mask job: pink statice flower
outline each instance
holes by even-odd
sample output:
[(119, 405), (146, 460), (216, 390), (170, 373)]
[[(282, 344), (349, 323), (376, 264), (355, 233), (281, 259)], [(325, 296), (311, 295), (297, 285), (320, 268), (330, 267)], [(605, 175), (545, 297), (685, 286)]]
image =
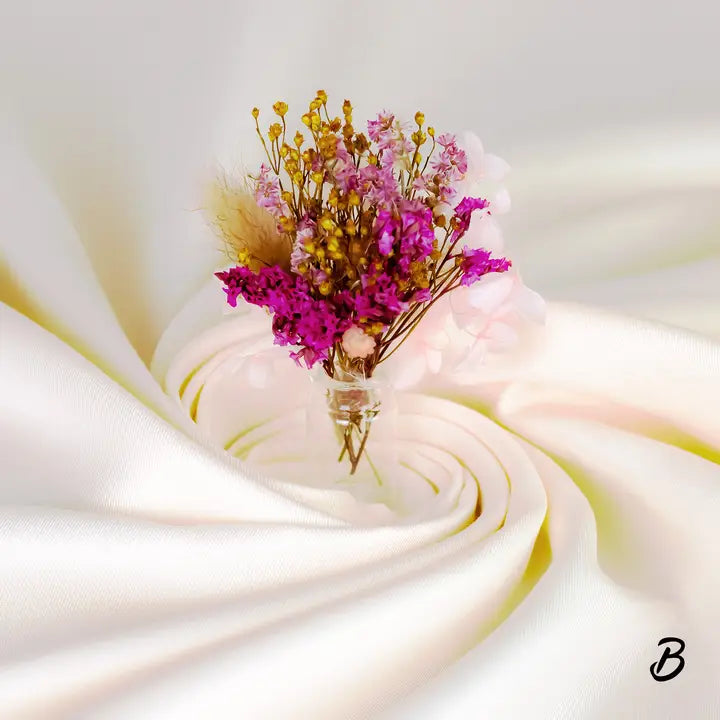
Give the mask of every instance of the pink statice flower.
[(379, 211), (375, 221), (374, 229), (378, 244), (378, 249), (381, 255), (388, 256), (392, 254), (396, 239), (396, 234), (400, 226), (400, 222), (393, 212), (387, 209), (383, 209)]
[(498, 258), (492, 258), (489, 251), (482, 249), (473, 250), (469, 248), (465, 247), (462, 252), (462, 258), (461, 263), (462, 275), (461, 284), (464, 286), (474, 285), (481, 277), (491, 273), (504, 273), (511, 267), (511, 261), (504, 257)]
[(326, 359), (330, 348), (341, 339), (344, 332), (352, 323), (352, 306), (344, 294), (332, 299), (315, 299), (307, 280), (301, 276), (291, 275), (276, 266), (262, 268), (256, 273), (245, 267), (240, 266), (215, 274), (224, 283), (229, 305), (235, 306), (239, 296), (251, 304), (267, 308), (273, 315), (272, 328), (276, 344), (284, 346), (293, 345), (301, 347), (292, 356), (298, 363), (302, 361), (309, 367)]
[(367, 273), (361, 277), (361, 291), (355, 296), (354, 305), (357, 316), (375, 322), (379, 322), (384, 325), (388, 325), (400, 314), (410, 308), (409, 303), (400, 289), (395, 278), (385, 272)]
[(459, 146), (454, 135), (447, 133), (437, 137), (437, 143), (441, 148), (440, 153), (434, 157), (430, 164), (434, 174), (434, 182), (438, 185), (440, 203), (449, 204), (458, 194), (456, 185), (462, 180), (467, 170), (467, 157), (464, 151)]
[(292, 277), (278, 266), (263, 268), (257, 273), (244, 266), (237, 266), (225, 271), (216, 272), (215, 276), (223, 282), (228, 304), (234, 308), (237, 304), (237, 300), (240, 296), (247, 302), (254, 305), (271, 307), (279, 303), (284, 296), (289, 285), (295, 285)]
[(375, 142), (379, 142), (384, 133), (386, 133), (393, 125), (395, 119), (395, 115), (383, 109), (377, 116), (375, 120), (369, 120), (367, 123), (369, 139)]
[(314, 266), (311, 261), (313, 256), (306, 250), (306, 244), (314, 239), (317, 233), (317, 224), (306, 215), (298, 224), (290, 258), (290, 264), (292, 272), (309, 278), (316, 287), (322, 284), (328, 277), (326, 272)]
[(346, 194), (353, 190), (357, 190), (360, 184), (360, 176), (355, 164), (342, 139), (338, 138), (336, 146), (336, 160), (333, 169), (333, 175), (339, 188)]
[(429, 178), (425, 175), (421, 175), (414, 179), (411, 186), (413, 190), (423, 193), (428, 193), (431, 189), (431, 182)]
[(489, 202), (485, 198), (464, 197), (456, 207), (454, 216), (457, 224), (456, 236), (460, 237), (464, 236), (470, 226), (473, 212), (487, 210), (489, 206)]
[(388, 209), (396, 207), (402, 197), (397, 180), (393, 173), (392, 165), (384, 165), (380, 167), (373, 165), (367, 165), (358, 172), (358, 188), (367, 203), (383, 209)]
[(290, 210), (286, 202), (282, 199), (279, 179), (266, 164), (262, 164), (258, 175), (255, 179), (255, 190), (254, 194), (257, 204), (261, 207), (266, 209), (277, 219), (290, 216)]
[(398, 163), (407, 164), (407, 157), (414, 151), (414, 146), (407, 136), (408, 126), (403, 124), (396, 120), (393, 114), (383, 111), (377, 115), (377, 119), (368, 122), (368, 135), (375, 144), (382, 166), (395, 167)]
[(316, 224), (306, 216), (298, 225), (296, 237), (293, 243), (293, 247), (290, 259), (292, 272), (299, 274), (299, 268), (310, 260), (312, 256), (305, 250), (305, 245), (314, 238), (316, 231)]
[(432, 211), (419, 200), (403, 200), (400, 205), (401, 217), (401, 237), (399, 249), (402, 257), (399, 264), (402, 271), (407, 272), (410, 263), (424, 260), (432, 253), (435, 236)]

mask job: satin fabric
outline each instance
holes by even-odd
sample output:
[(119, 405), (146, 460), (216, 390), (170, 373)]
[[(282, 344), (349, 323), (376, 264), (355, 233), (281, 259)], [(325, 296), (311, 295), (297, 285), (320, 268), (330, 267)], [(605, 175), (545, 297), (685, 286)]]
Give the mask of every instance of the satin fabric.
[[(16, 145), (3, 155), (3, 223), (2, 388), (2, 662), (0, 702), (5, 717), (224, 717), (275, 718), (458, 717), (475, 712), (484, 717), (716, 717), (717, 711), (719, 565), (718, 561), (720, 349), (716, 340), (717, 304), (705, 304), (707, 334), (568, 302), (550, 302), (547, 324), (510, 355), (495, 355), (474, 374), (446, 375), (398, 396), (398, 441), (405, 466), (383, 486), (338, 487), (323, 473), (310, 474), (314, 452), (300, 433), (305, 374), (287, 361), (269, 389), (256, 389), (242, 370), (244, 356), (270, 349), (266, 318), (248, 307), (227, 314), (215, 280), (210, 280), (166, 329), (149, 370), (126, 341), (59, 201)], [(658, 640), (672, 634), (687, 642), (687, 669), (666, 685), (652, 680), (648, 667), (659, 658)]]
[[(0, 714), (2, 718), (452, 719), (713, 718), (720, 716), (720, 529), (720, 210), (720, 138), (710, 125), (670, 125), (533, 151), (512, 176), (513, 213), (503, 222), (507, 247), (528, 284), (549, 298), (547, 325), (528, 334), (520, 347), (461, 374), (443, 373), (397, 395), (398, 465), (384, 481), (339, 485), (302, 428), (308, 377), (271, 350), (266, 318), (247, 307), (228, 313), (211, 271), (218, 261), (192, 203), (204, 156), (201, 143), (179, 151), (204, 113), (181, 102), (158, 109), (152, 82), (169, 76), (180, 58), (198, 103), (210, 103), (220, 84), (204, 86), (187, 53), (187, 41), (209, 43), (218, 27), (208, 22), (169, 43), (150, 71), (129, 59), (117, 74), (121, 86), (87, 89), (88, 69), (70, 56), (54, 131), (27, 102), (0, 133)], [(686, 668), (669, 682), (656, 682), (649, 673), (666, 635), (684, 639)], [(259, 351), (277, 360), (273, 384), (258, 388), (246, 360)], [(217, 123), (218, 155), (231, 157), (231, 114)], [(109, 118), (116, 105), (127, 113), (112, 133), (90, 121)], [(97, 187), (93, 157), (108, 160), (108, 188)], [(62, 137), (87, 150), (70, 162)], [(115, 9), (115, 21), (129, 34), (133, 18)], [(120, 34), (106, 56), (127, 57)], [(183, 28), (203, 16), (186, 11)], [(32, 79), (31, 63), (17, 74)]]

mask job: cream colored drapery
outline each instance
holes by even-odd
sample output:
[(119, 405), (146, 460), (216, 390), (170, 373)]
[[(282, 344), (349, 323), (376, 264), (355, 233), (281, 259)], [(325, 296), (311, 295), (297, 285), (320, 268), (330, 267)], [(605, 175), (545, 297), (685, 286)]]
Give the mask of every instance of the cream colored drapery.
[[(651, 123), (627, 111), (622, 129), (578, 114), (577, 125), (590, 133), (547, 143), (517, 120), (518, 107), (477, 100), (452, 111), (447, 104), (476, 65), (467, 16), (449, 53), (450, 69), (435, 96), (419, 79), (396, 85), (379, 70), (392, 63), (407, 73), (409, 40), (399, 31), (410, 6), (308, 6), (306, 13), (282, 3), (273, 10), (307, 25), (314, 16), (330, 47), (366, 48), (362, 61), (321, 70), (318, 57), (300, 50), (302, 36), (269, 9), (217, 2), (181, 8), (162, 3), (97, 6), (76, 0), (63, 6), (12, 7), (3, 28), (3, 79), (7, 109), (0, 136), (0, 710), (2, 718), (461, 718), (714, 718), (720, 716), (720, 555), (720, 210), (720, 136), (699, 99), (697, 118)], [(217, 260), (193, 203), (212, 162), (255, 161), (245, 108), (284, 95), (296, 105), (321, 84), (339, 95), (354, 93), (364, 114), (397, 98), (399, 113), (422, 109), (458, 130), (504, 112), (512, 113), (512, 135), (496, 129), (499, 144), (513, 152), (513, 212), (504, 223), (507, 246), (526, 282), (549, 298), (547, 328), (512, 354), (492, 357), (474, 373), (434, 378), (398, 396), (399, 448), (408, 464), (387, 487), (344, 490), (307, 471), (296, 412), (305, 376), (281, 361), (271, 389), (253, 387), (242, 360), (268, 344), (266, 321), (249, 309), (227, 314), (212, 270)], [(529, 7), (512, 15), (456, 2), (455, 11), (487, 16), (521, 64), (538, 19)], [(649, 673), (666, 635), (684, 639), (686, 668), (670, 682), (656, 682)], [(412, 21), (425, 27), (435, 11), (421, 2)], [(371, 34), (366, 10), (396, 43)], [(588, 38), (592, 17), (567, 19)], [(593, 73), (593, 60), (573, 41), (580, 65)], [(630, 8), (626, 23), (641, 28), (642, 14)], [(689, 107), (697, 76), (679, 94)], [(626, 88), (642, 81), (631, 63)], [(338, 29), (350, 21), (363, 31), (346, 35)], [(491, 78), (487, 91), (502, 99), (502, 88)]]

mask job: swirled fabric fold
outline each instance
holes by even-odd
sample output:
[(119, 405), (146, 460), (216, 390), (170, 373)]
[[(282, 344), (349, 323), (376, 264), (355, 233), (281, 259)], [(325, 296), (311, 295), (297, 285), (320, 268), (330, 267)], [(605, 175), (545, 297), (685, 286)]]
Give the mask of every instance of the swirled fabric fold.
[[(672, 53), (696, 2), (649, 16), (642, 2), (573, 9), (572, 31), (555, 22), (565, 8), (458, 3), (451, 31), (438, 23), (437, 3), (338, 4), (321, 0), (284, 3), (65, 0), (59, 3), (5, 3), (0, 30), (0, 92), (9, 115), (0, 135), (0, 718), (329, 720), (490, 718), (497, 720), (720, 717), (720, 214), (720, 135), (714, 122), (619, 128), (667, 96), (679, 107), (696, 89), (706, 110), (714, 66), (701, 53), (715, 47), (715, 22), (694, 22), (693, 42)], [(206, 163), (254, 163), (252, 127), (238, 139), (240, 110), (288, 91), (295, 106), (309, 93), (301, 78), (327, 77), (362, 107), (392, 99), (404, 112), (413, 97), (461, 127), (496, 106), (495, 128), (530, 148), (510, 179), (514, 210), (502, 223), (508, 251), (527, 284), (548, 298), (547, 325), (511, 353), (488, 357), (485, 365), (430, 377), (398, 394), (398, 465), (383, 484), (337, 485), (301, 427), (307, 378), (271, 346), (266, 317), (246, 307), (228, 314), (213, 274), (218, 259), (196, 207)], [(578, 143), (532, 149), (553, 116), (570, 123), (569, 103), (586, 131), (604, 106), (607, 128)], [(667, 636), (683, 640), (685, 665), (677, 677), (659, 682), (678, 662), (658, 668)], [(422, 73), (410, 65), (427, 30), (439, 27), (445, 57), (421, 55)], [(590, 41), (601, 44), (577, 61), (582, 80), (559, 72), (573, 52)], [(658, 50), (638, 60), (638, 37)], [(564, 43), (553, 43), (545, 23), (556, 24)], [(259, 382), (258, 357), (273, 371)], [(308, 40), (321, 42), (332, 67)], [(342, 16), (356, 29), (338, 33)]]
[[(657, 321), (570, 302), (550, 302), (547, 326), (537, 339), (509, 356), (496, 356), (474, 374), (442, 375), (398, 396), (398, 426), (402, 467), (384, 487), (337, 487), (316, 472), (299, 421), (304, 375), (282, 362), (270, 388), (256, 388), (243, 370), (245, 359), (268, 349), (266, 318), (248, 308), (226, 315), (214, 282), (197, 292), (164, 332), (149, 370), (126, 339), (60, 200), (16, 144), (3, 149), (2, 192), (8, 202), (0, 218), (2, 285), (0, 312), (0, 577), (0, 709), (7, 718), (232, 718), (492, 717), (496, 718), (717, 717), (719, 563), (717, 522), (720, 506), (720, 346), (715, 338), (717, 308), (711, 297), (705, 305), (704, 333)], [(687, 669), (663, 686), (647, 670), (662, 654), (657, 642), (669, 635), (685, 639)]]

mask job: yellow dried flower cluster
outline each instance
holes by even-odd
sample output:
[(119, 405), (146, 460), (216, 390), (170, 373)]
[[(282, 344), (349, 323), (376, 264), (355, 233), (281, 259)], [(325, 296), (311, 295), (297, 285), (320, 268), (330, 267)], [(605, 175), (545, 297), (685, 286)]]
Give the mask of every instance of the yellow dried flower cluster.
[[(324, 90), (318, 90), (301, 119), (308, 136), (297, 130), (290, 140), (286, 123), (287, 103), (279, 100), (272, 106), (276, 119), (263, 132), (259, 123), (259, 110), (253, 107), (252, 114), (271, 169), (279, 180), (280, 198), (290, 212), (279, 214), (278, 221), (281, 231), (296, 237), (305, 219), (312, 218), (313, 235), (305, 239), (302, 248), (308, 256), (294, 266), (296, 272), (319, 278), (316, 287), (321, 296), (327, 296), (357, 281), (374, 262), (379, 262), (377, 247), (371, 241), (373, 226), (378, 213), (377, 204), (363, 201), (365, 194), (377, 182), (368, 173), (363, 187), (356, 182), (364, 166), (380, 170), (380, 153), (372, 151), (369, 137), (353, 128), (353, 106), (347, 98), (342, 105), (342, 116), (332, 116), (328, 109), (328, 96)], [(420, 149), (434, 133), (431, 127), (424, 130), (425, 116), (419, 111), (415, 116), (416, 129), (407, 140), (401, 129), (397, 131), (399, 173), (392, 184), (400, 190), (399, 197), (414, 198), (413, 180), (421, 176), (429, 156), (424, 159)], [(428, 288), (431, 280), (430, 263), (416, 262), (410, 268), (409, 276), (396, 278), (398, 286), (405, 291), (411, 287)], [(394, 132), (395, 119), (390, 115), (378, 121), (377, 132)], [(368, 330), (379, 333), (383, 324), (375, 323)], [(443, 228), (445, 219), (440, 215), (435, 225)], [(353, 175), (355, 183), (348, 181), (348, 175)]]

